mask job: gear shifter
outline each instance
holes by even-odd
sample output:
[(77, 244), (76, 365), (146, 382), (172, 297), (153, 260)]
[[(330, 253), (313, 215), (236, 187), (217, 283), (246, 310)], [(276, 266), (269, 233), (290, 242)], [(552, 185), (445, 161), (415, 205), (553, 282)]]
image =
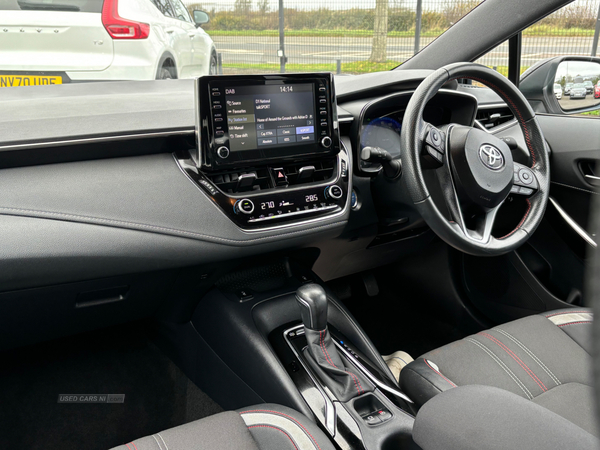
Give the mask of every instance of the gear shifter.
[(338, 352), (328, 330), (327, 321), (328, 300), (325, 290), (318, 284), (311, 283), (301, 286), (296, 293), (296, 298), (304, 325), (307, 347), (304, 351), (304, 356), (311, 367), (317, 374), (323, 383), (333, 391), (339, 400), (346, 401), (373, 389), (372, 385), (343, 357)]
[(323, 330), (327, 328), (327, 316), (328, 300), (324, 289), (318, 284), (311, 283), (301, 286), (296, 293), (296, 298), (300, 308), (302, 320), (306, 328), (313, 330)]

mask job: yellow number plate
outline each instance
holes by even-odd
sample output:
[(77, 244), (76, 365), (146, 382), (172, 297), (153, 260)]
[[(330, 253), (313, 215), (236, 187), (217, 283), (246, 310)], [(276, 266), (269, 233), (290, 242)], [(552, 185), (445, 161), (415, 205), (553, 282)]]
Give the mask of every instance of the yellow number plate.
[(23, 75), (4, 75), (0, 74), (0, 88), (5, 87), (15, 87), (32, 86), (51, 85), (62, 84), (62, 76), (45, 76)]

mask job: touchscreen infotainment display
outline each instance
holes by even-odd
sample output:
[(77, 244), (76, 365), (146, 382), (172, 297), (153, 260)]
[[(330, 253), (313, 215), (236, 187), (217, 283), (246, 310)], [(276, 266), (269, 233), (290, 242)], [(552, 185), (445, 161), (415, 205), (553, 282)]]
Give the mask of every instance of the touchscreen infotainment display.
[(243, 75), (209, 76), (199, 78), (196, 85), (197, 113), (198, 160), (203, 168), (210, 170), (232, 167), (244, 167), (258, 163), (303, 159), (337, 154), (340, 148), (336, 117), (335, 93), (332, 74), (268, 74), (264, 75)]
[(229, 138), (230, 150), (234, 152), (257, 149), (269, 146), (288, 146), (315, 142), (315, 116), (314, 85), (310, 83), (288, 85), (225, 87), (225, 100)]

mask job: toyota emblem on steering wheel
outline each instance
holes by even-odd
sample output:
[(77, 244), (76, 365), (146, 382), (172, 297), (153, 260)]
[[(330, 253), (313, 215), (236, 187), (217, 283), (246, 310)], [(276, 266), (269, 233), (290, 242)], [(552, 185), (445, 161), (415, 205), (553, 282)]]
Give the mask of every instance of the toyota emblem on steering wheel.
[(485, 166), (490, 169), (495, 171), (499, 170), (503, 168), (505, 164), (505, 160), (503, 155), (501, 151), (495, 147), (489, 144), (485, 144), (480, 147), (479, 151), (479, 155), (480, 159)]

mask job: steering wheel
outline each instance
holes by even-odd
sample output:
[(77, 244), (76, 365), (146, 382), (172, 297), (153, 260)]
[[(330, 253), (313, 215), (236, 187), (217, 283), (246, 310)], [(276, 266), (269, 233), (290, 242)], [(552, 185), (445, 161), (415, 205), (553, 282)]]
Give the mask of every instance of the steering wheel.
[[(448, 244), (463, 252), (478, 256), (491, 256), (505, 254), (522, 245), (535, 230), (541, 221), (547, 204), (549, 192), (549, 151), (534, 112), (522, 94), (509, 80), (487, 67), (472, 63), (456, 63), (438, 69), (422, 82), (411, 97), (405, 112), (401, 134), (401, 155), (404, 183), (416, 208), (430, 228)], [(472, 127), (452, 124), (437, 128), (424, 121), (423, 112), (426, 104), (447, 81), (464, 78), (477, 81), (492, 89), (504, 100), (516, 118), (523, 133), (530, 158), (530, 165), (524, 165), (514, 162), (508, 143), (488, 132)], [(510, 193), (526, 196), (527, 212), (514, 230), (500, 238), (493, 237), (491, 233), (499, 209)], [(433, 200), (425, 183), (424, 170), (434, 170), (439, 179), (447, 211), (444, 215)]]

